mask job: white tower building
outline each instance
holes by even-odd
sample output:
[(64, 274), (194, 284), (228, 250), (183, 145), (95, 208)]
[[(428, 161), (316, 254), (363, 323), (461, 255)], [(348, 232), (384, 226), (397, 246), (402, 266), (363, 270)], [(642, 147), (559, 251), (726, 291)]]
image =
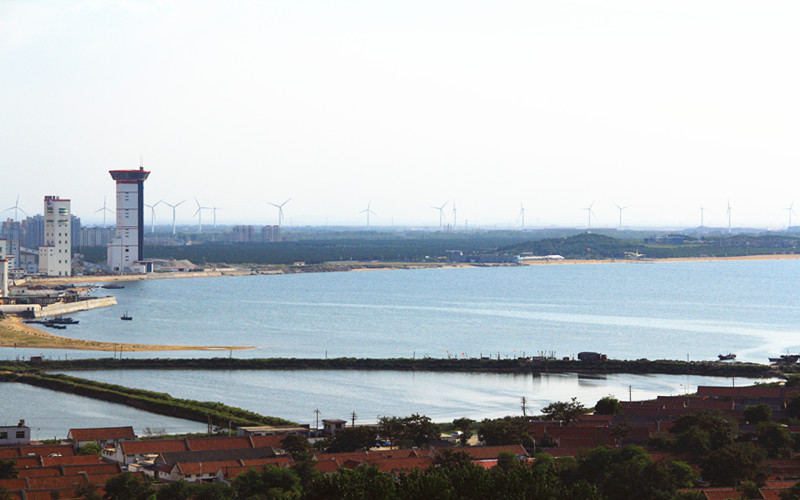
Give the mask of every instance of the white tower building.
[(143, 184), (150, 173), (141, 167), (137, 170), (113, 170), (109, 172), (116, 183), (116, 228), (114, 236), (108, 244), (107, 253), (107, 260), (109, 268), (113, 271), (126, 272), (136, 271), (140, 267), (137, 263), (143, 260), (144, 223)]
[(39, 248), (39, 272), (48, 276), (71, 276), (71, 224), (70, 199), (61, 199), (57, 196), (44, 196), (44, 245)]

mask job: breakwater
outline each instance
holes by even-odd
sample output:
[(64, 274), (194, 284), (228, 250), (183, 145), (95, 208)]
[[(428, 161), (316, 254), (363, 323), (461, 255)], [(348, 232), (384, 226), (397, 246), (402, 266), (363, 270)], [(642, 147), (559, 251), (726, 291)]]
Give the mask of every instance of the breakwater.
[[(628, 360), (584, 361), (551, 359), (531, 361), (527, 359), (383, 358), (261, 358), (243, 359), (229, 358), (129, 359), (100, 358), (96, 359), (55, 360), (46, 361), (36, 367), (43, 370), (174, 369), (219, 370), (371, 370), (504, 373), (596, 373), (698, 375), (728, 377), (782, 377), (783, 373), (777, 367), (754, 363), (731, 363), (706, 361), (690, 362), (674, 360)], [(0, 367), (14, 371), (23, 370), (30, 366), (23, 362), (3, 362)]]
[(38, 318), (66, 314), (93, 309), (112, 306), (117, 304), (116, 297), (112, 296), (101, 297), (88, 299), (84, 299), (73, 302), (52, 304), (33, 311), (34, 317)]

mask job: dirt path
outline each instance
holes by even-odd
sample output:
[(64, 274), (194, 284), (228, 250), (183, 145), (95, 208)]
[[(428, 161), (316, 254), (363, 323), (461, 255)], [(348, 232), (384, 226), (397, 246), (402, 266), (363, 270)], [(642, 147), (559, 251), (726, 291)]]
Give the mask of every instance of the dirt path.
[(76, 339), (54, 335), (40, 331), (23, 323), (18, 317), (8, 317), (0, 321), (0, 347), (40, 348), (45, 349), (68, 349), (106, 351), (161, 351), (184, 350), (233, 350), (250, 349), (253, 347), (241, 346), (193, 346), (140, 344), (107, 342)]

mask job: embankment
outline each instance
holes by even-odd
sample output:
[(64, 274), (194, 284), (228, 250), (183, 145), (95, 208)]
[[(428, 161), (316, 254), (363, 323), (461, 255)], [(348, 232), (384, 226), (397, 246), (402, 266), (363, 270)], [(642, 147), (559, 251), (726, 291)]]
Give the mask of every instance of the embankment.
[(54, 390), (125, 405), (153, 413), (205, 423), (210, 420), (214, 425), (227, 427), (229, 423), (234, 426), (286, 425), (292, 422), (276, 417), (263, 416), (256, 413), (214, 402), (203, 402), (194, 400), (174, 398), (168, 394), (142, 390), (111, 384), (107, 384), (64, 375), (47, 374), (46, 373), (6, 373), (0, 376), (2, 381), (18, 382)]
[[(521, 359), (449, 359), (427, 358), (418, 359), (404, 358), (334, 358), (330, 359), (308, 358), (266, 358), (238, 359), (234, 358), (188, 359), (124, 359), (101, 358), (46, 361), (38, 367), (44, 370), (150, 369), (267, 370), (377, 370), (455, 372), (528, 373), (564, 372), (609, 374), (614, 373), (643, 374), (677, 374), (751, 378), (782, 377), (782, 372), (774, 366), (751, 363), (730, 363), (705, 361), (691, 362), (672, 360), (612, 360), (591, 362), (567, 360), (549, 360), (537, 362)], [(13, 366), (12, 362), (1, 363), (12, 370), (24, 369), (26, 365), (22, 363)]]

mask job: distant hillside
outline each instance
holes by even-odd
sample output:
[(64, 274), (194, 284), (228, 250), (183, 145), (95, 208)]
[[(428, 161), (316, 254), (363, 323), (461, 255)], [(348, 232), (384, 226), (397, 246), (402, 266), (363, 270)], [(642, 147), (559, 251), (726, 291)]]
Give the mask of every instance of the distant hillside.
[(622, 240), (600, 234), (588, 233), (581, 234), (559, 238), (552, 238), (508, 246), (498, 249), (503, 253), (521, 254), (528, 253), (539, 256), (552, 255), (559, 255), (571, 259), (590, 259), (623, 258), (626, 251), (634, 253), (643, 242), (637, 241)]

